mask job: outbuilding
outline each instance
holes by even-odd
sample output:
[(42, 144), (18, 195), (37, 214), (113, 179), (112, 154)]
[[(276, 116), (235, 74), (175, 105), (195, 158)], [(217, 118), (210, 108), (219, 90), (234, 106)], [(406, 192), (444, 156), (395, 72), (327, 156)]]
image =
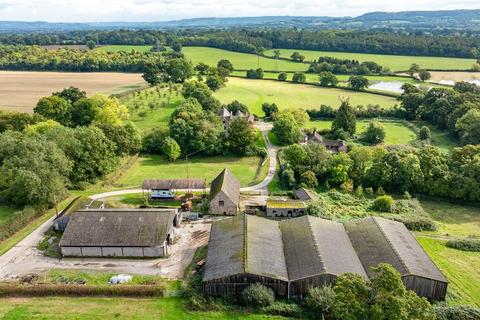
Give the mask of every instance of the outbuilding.
[(63, 256), (86, 257), (163, 257), (168, 255), (168, 248), (173, 242), (175, 235), (174, 225), (181, 223), (181, 217), (177, 210), (165, 209), (105, 209), (101, 210), (81, 210), (72, 214), (59, 244)]
[(269, 217), (295, 217), (304, 215), (306, 207), (304, 202), (296, 200), (285, 200), (281, 199), (279, 200), (273, 199), (269, 199), (266, 203), (266, 215)]
[(150, 200), (156, 200), (171, 199), (175, 198), (175, 190), (185, 190), (189, 191), (196, 190), (203, 190), (207, 187), (204, 179), (152, 179), (150, 180), (144, 180), (142, 186), (142, 190), (150, 193)]
[(228, 169), (224, 169), (211, 183), (209, 199), (209, 213), (219, 215), (235, 215), (239, 213), (240, 197), (240, 184), (239, 182)]

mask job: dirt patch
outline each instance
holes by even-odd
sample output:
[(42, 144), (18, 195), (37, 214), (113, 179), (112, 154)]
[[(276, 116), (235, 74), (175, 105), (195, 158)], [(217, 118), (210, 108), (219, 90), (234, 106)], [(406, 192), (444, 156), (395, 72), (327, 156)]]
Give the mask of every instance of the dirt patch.
[(34, 107), (40, 98), (67, 87), (73, 86), (85, 91), (90, 95), (95, 93), (116, 94), (144, 87), (147, 85), (142, 79), (141, 74), (125, 73), (74, 73), (52, 72), (30, 72), (0, 71), (0, 110), (4, 110), (28, 112), (32, 112)]

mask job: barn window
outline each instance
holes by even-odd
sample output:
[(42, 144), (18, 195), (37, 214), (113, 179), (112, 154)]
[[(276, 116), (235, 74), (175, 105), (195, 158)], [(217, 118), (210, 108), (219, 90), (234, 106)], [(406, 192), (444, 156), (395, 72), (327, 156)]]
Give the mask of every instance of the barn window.
[(224, 205), (224, 201), (219, 201), (219, 206), (223, 207)]

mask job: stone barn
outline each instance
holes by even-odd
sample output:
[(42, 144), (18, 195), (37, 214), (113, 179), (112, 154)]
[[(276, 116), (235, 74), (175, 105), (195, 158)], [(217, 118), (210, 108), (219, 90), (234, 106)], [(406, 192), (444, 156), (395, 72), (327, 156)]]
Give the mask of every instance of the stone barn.
[(444, 300), (447, 286), (446, 279), (402, 223), (379, 218), (368, 218), (344, 224), (310, 216), (304, 216), (281, 221), (267, 219), (249, 215), (239, 215), (232, 218), (215, 222), (212, 226), (203, 281), (204, 293), (210, 295), (238, 295), (249, 285), (257, 282), (271, 288), (277, 296), (289, 298), (303, 298), (310, 287), (334, 284), (336, 277), (348, 272), (355, 273), (367, 278), (371, 275), (370, 267), (383, 263), (388, 263), (398, 270), (407, 289), (413, 290), (419, 295), (432, 300)]
[(270, 199), (266, 201), (266, 215), (269, 217), (295, 217), (304, 215), (306, 207), (304, 201), (294, 200), (278, 200)]
[(228, 169), (224, 169), (211, 183), (209, 199), (209, 213), (219, 215), (235, 215), (239, 213), (240, 197), (240, 184), (239, 182)]
[(163, 257), (168, 255), (168, 248), (173, 242), (175, 235), (175, 230), (174, 226), (180, 224), (181, 218), (177, 210), (153, 209), (140, 209), (136, 210), (126, 209), (106, 209), (102, 210), (82, 210), (72, 214), (59, 244), (63, 256), (84, 257)]

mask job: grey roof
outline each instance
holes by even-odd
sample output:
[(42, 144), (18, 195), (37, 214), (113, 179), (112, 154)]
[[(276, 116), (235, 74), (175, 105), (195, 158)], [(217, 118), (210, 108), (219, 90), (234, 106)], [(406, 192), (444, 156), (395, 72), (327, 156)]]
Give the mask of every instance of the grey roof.
[(127, 209), (113, 209), (93, 210), (92, 209), (75, 212), (71, 217), (60, 242), (60, 246), (124, 246), (145, 247), (163, 245), (169, 233), (173, 227), (173, 221), (176, 214), (176, 210), (155, 209), (139, 209), (135, 210)]
[(360, 220), (354, 220), (346, 223), (345, 226), (352, 243), (366, 271), (370, 274), (370, 267), (378, 265), (380, 263), (388, 263), (395, 267), (402, 276), (413, 275), (445, 282), (447, 282), (447, 280), (416, 240), (404, 224), (390, 220), (377, 217), (370, 217)]
[(210, 190), (210, 194), (209, 199), (213, 199), (219, 192), (223, 192), (232, 202), (238, 205), (240, 201), (240, 184), (239, 182), (228, 169), (224, 169), (211, 183)]
[(295, 193), (296, 197), (300, 200), (305, 201), (315, 200), (319, 198), (318, 197), (315, 192), (305, 188), (300, 188), (295, 191)]
[(142, 187), (142, 189), (147, 190), (151, 190), (155, 189), (160, 190), (164, 190), (187, 189), (205, 189), (206, 185), (204, 179), (153, 179), (151, 180), (144, 180)]
[(368, 218), (349, 222), (344, 224), (310, 216), (304, 216), (287, 220), (279, 221), (244, 215), (241, 215), (213, 223), (210, 239), (204, 281), (223, 278), (247, 272), (253, 274), (288, 281), (298, 280), (323, 274), (338, 275), (348, 272), (353, 272), (365, 277), (371, 274), (369, 268), (380, 263), (389, 263), (403, 275), (412, 275), (447, 282), (445, 278), (402, 223), (380, 218)]
[(224, 107), (223, 107), (218, 111), (218, 115), (223, 118), (231, 117), (232, 115), (230, 111)]

